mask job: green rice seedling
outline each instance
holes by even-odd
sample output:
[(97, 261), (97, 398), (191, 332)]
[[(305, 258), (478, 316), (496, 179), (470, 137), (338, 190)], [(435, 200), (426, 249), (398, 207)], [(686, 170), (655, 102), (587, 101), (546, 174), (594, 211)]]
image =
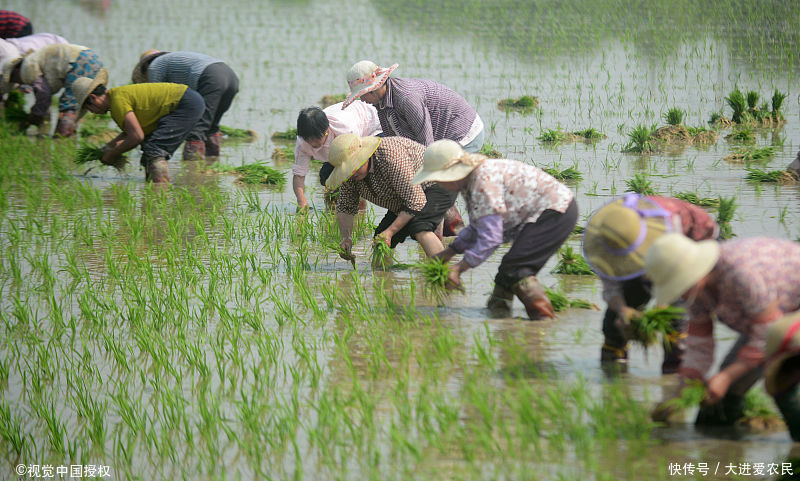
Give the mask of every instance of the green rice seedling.
[(449, 268), (448, 264), (439, 258), (431, 258), (421, 262), (417, 263), (416, 266), (423, 275), (424, 283), (424, 292), (432, 299), (440, 300), (447, 296), (448, 292), (446, 286), (448, 282)]
[(633, 178), (626, 181), (626, 191), (638, 193), (642, 195), (657, 195), (647, 174), (639, 172), (635, 174)]
[(672, 409), (681, 410), (694, 408), (699, 406), (705, 397), (706, 393), (706, 386), (702, 381), (696, 380), (692, 380), (687, 382), (685, 386), (681, 390), (679, 396), (670, 400), (665, 404)]
[(565, 246), (559, 252), (559, 261), (556, 266), (551, 272), (553, 273), (573, 275), (585, 275), (594, 276), (595, 274), (581, 254), (573, 250), (572, 246)]
[(754, 143), (756, 139), (755, 138), (755, 134), (751, 128), (747, 127), (739, 127), (725, 138), (733, 142), (744, 143)]
[(4, 109), (4, 120), (11, 122), (21, 122), (27, 117), (27, 113), (25, 110), (24, 94), (19, 91), (12, 91), (8, 93)]
[(733, 149), (732, 153), (724, 157), (723, 160), (730, 162), (743, 162), (764, 161), (772, 158), (777, 148), (770, 146), (766, 147), (744, 146)]
[(623, 152), (638, 153), (648, 153), (655, 150), (655, 145), (652, 139), (652, 134), (656, 126), (650, 127), (640, 124), (628, 133), (629, 143), (623, 148)]
[(553, 308), (554, 312), (560, 312), (566, 309), (569, 305), (569, 301), (565, 295), (561, 292), (547, 287), (545, 287), (545, 291), (548, 298)]
[(582, 173), (577, 170), (573, 167), (568, 168), (560, 171), (557, 165), (552, 167), (546, 167), (542, 169), (547, 173), (555, 178), (560, 181), (579, 180), (583, 179)]
[(773, 120), (780, 122), (784, 120), (783, 115), (780, 110), (785, 99), (787, 95), (783, 93), (776, 89), (773, 94), (771, 100), (771, 113)]
[(586, 129), (573, 132), (574, 135), (589, 141), (597, 141), (602, 140), (606, 136), (601, 132), (591, 127)]
[(717, 209), (717, 223), (720, 228), (720, 238), (725, 239), (730, 239), (735, 235), (732, 230), (730, 223), (733, 218), (737, 206), (735, 197), (726, 198), (722, 197), (719, 197), (719, 205)]
[(238, 140), (253, 141), (259, 136), (252, 130), (235, 128), (231, 127), (225, 126), (220, 125), (219, 129), (225, 137), (230, 140)]
[(513, 110), (518, 111), (524, 114), (530, 113), (539, 108), (539, 102), (538, 97), (526, 95), (516, 99), (511, 98), (503, 99), (498, 102), (498, 108), (502, 110)]
[(264, 184), (282, 187), (286, 182), (286, 174), (278, 170), (268, 166), (260, 162), (243, 165), (238, 167), (220, 166), (215, 168), (221, 172), (232, 172), (239, 175), (238, 181), (247, 184)]
[(715, 208), (719, 206), (719, 198), (713, 198), (699, 197), (696, 193), (692, 192), (682, 192), (673, 195), (673, 197), (680, 199), (698, 206), (705, 207)]
[(742, 122), (743, 118), (742, 117), (746, 110), (747, 106), (745, 97), (740, 90), (737, 88), (725, 99), (731, 109), (733, 110), (732, 121), (737, 124)]
[(294, 154), (294, 146), (288, 146), (284, 147), (276, 146), (272, 154), (272, 159), (276, 162), (294, 162), (295, 157)]
[(394, 252), (388, 244), (380, 238), (376, 237), (373, 241), (371, 257), (371, 261), (373, 268), (385, 270), (394, 264)]
[(741, 418), (737, 420), (737, 424), (745, 425), (752, 428), (767, 429), (782, 428), (784, 425), (782, 417), (776, 410), (773, 402), (770, 397), (766, 396), (763, 391), (756, 389), (751, 389), (745, 394), (743, 414)]
[(746, 99), (748, 110), (755, 110), (759, 99), (759, 95), (758, 92), (754, 91), (748, 91), (746, 95)]
[(290, 128), (285, 131), (277, 131), (272, 134), (271, 140), (276, 141), (295, 141), (297, 138), (297, 128)]
[(583, 225), (579, 224), (576, 224), (574, 228), (573, 227), (572, 235), (579, 235), (583, 234), (585, 229)]
[(663, 117), (667, 124), (672, 125), (680, 125), (683, 123), (683, 119), (685, 115), (685, 111), (679, 108), (675, 107), (670, 109), (665, 113)]
[(536, 138), (542, 142), (551, 143), (570, 142), (574, 141), (573, 136), (570, 132), (563, 131), (559, 128), (555, 130), (551, 129), (547, 129), (542, 132), (543, 133)]
[(745, 178), (746, 180), (751, 182), (772, 183), (777, 183), (782, 179), (783, 171), (776, 170), (770, 171), (763, 170), (757, 169), (747, 168), (747, 174)]
[(630, 323), (631, 333), (631, 339), (641, 344), (646, 347), (651, 345), (658, 339), (659, 334), (667, 338), (677, 334), (672, 325), (673, 321), (683, 316), (685, 311), (683, 308), (672, 306), (661, 308), (653, 308), (646, 311), (639, 317), (632, 319)]
[(102, 147), (85, 142), (82, 141), (76, 152), (74, 162), (79, 165), (82, 165), (92, 161), (99, 161), (103, 155)]
[(490, 158), (502, 158), (503, 154), (497, 150), (495, 145), (488, 142), (483, 144), (481, 148), (480, 153)]

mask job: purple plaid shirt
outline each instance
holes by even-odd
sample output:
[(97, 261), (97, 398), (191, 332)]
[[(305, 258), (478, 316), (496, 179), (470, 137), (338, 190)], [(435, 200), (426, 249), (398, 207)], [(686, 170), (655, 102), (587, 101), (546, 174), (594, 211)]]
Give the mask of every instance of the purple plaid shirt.
[(462, 96), (445, 86), (429, 80), (400, 78), (389, 78), (386, 83), (387, 88), (385, 96), (378, 106), (378, 115), (383, 132), (388, 136), (400, 136), (412, 139), (426, 147), (437, 140), (448, 139), (459, 141), (466, 136), (476, 117), (477, 113)]

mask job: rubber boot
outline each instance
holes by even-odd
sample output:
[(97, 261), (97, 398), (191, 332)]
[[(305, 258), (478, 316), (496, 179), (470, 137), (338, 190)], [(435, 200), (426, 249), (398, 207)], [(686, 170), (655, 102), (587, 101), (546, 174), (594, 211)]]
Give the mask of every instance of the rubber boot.
[(218, 132), (208, 136), (205, 142), (205, 155), (208, 157), (218, 157), (220, 154), (220, 150), (222, 139), (222, 132)]
[(206, 149), (205, 142), (200, 140), (185, 141), (183, 152), (183, 157), (181, 158), (185, 161), (190, 161), (203, 160), (205, 157)]
[(145, 155), (142, 157), (141, 164), (145, 167), (146, 181), (156, 183), (169, 183), (170, 180), (167, 161), (165, 157), (161, 156), (151, 156)]
[(487, 307), (489, 310), (492, 317), (497, 318), (506, 318), (511, 316), (511, 312), (514, 293), (497, 284), (495, 284), (494, 288), (487, 302)]
[(620, 348), (608, 345), (609, 344), (604, 344), (601, 348), (601, 363), (627, 363), (628, 357), (627, 346), (622, 347)]
[(779, 395), (774, 397), (775, 402), (780, 411), (789, 430), (791, 437), (795, 442), (800, 441), (800, 383), (795, 385)]
[(531, 320), (540, 320), (544, 318), (554, 318), (555, 314), (554, 310), (544, 289), (537, 280), (535, 276), (529, 276), (515, 283), (512, 288), (512, 292), (518, 297), (525, 307), (528, 315)]
[(445, 214), (444, 218), (443, 235), (447, 237), (456, 236), (460, 230), (464, 227), (464, 222), (456, 206), (452, 205)]
[(54, 135), (54, 137), (69, 137), (75, 134), (76, 130), (76, 115), (75, 111), (64, 111), (59, 113), (57, 124)]

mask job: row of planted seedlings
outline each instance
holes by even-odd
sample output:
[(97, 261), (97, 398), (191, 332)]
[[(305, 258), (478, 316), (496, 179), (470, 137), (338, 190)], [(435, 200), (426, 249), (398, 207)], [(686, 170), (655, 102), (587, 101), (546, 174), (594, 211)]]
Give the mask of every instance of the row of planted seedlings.
[[(355, 272), (328, 247), (339, 240), (332, 214), (317, 212), (295, 217), (275, 210), (249, 189), (225, 191), (212, 187), (158, 189), (125, 182), (101, 189), (70, 173), (74, 145), (4, 135), (0, 154), (6, 160), (0, 168), (0, 233), (2, 293), (0, 363), (0, 429), (6, 462), (108, 464), (119, 479), (146, 479), (327, 478), (436, 479), (483, 474), (506, 479), (543, 470), (553, 476), (612, 476), (612, 472), (638, 469), (634, 459), (647, 449), (650, 430), (646, 407), (617, 384), (594, 386), (581, 381), (558, 381), (552, 373), (531, 371), (532, 357), (518, 336), (499, 340), (485, 325), (467, 326), (420, 299), (414, 276), (397, 283), (366, 269)], [(629, 447), (632, 463), (626, 468), (602, 465), (604, 449), (617, 450), (620, 442)], [(367, 214), (357, 230), (362, 243), (368, 243), (374, 221)]]

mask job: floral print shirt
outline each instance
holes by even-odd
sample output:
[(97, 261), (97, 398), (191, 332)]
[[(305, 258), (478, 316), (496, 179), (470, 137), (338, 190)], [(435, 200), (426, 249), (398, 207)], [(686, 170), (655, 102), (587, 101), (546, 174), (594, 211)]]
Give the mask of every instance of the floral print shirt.
[(767, 328), (775, 319), (757, 320), (758, 316), (770, 307), (777, 306), (783, 313), (800, 309), (800, 243), (779, 239), (760, 237), (754, 237), (721, 242), (719, 259), (710, 273), (709, 282), (706, 287), (694, 301), (689, 303), (688, 313), (690, 318), (685, 352), (680, 371), (685, 374), (691, 373), (705, 375), (714, 362), (713, 317), (739, 333), (748, 336), (748, 342), (737, 352), (737, 359), (756, 365), (763, 362)]

